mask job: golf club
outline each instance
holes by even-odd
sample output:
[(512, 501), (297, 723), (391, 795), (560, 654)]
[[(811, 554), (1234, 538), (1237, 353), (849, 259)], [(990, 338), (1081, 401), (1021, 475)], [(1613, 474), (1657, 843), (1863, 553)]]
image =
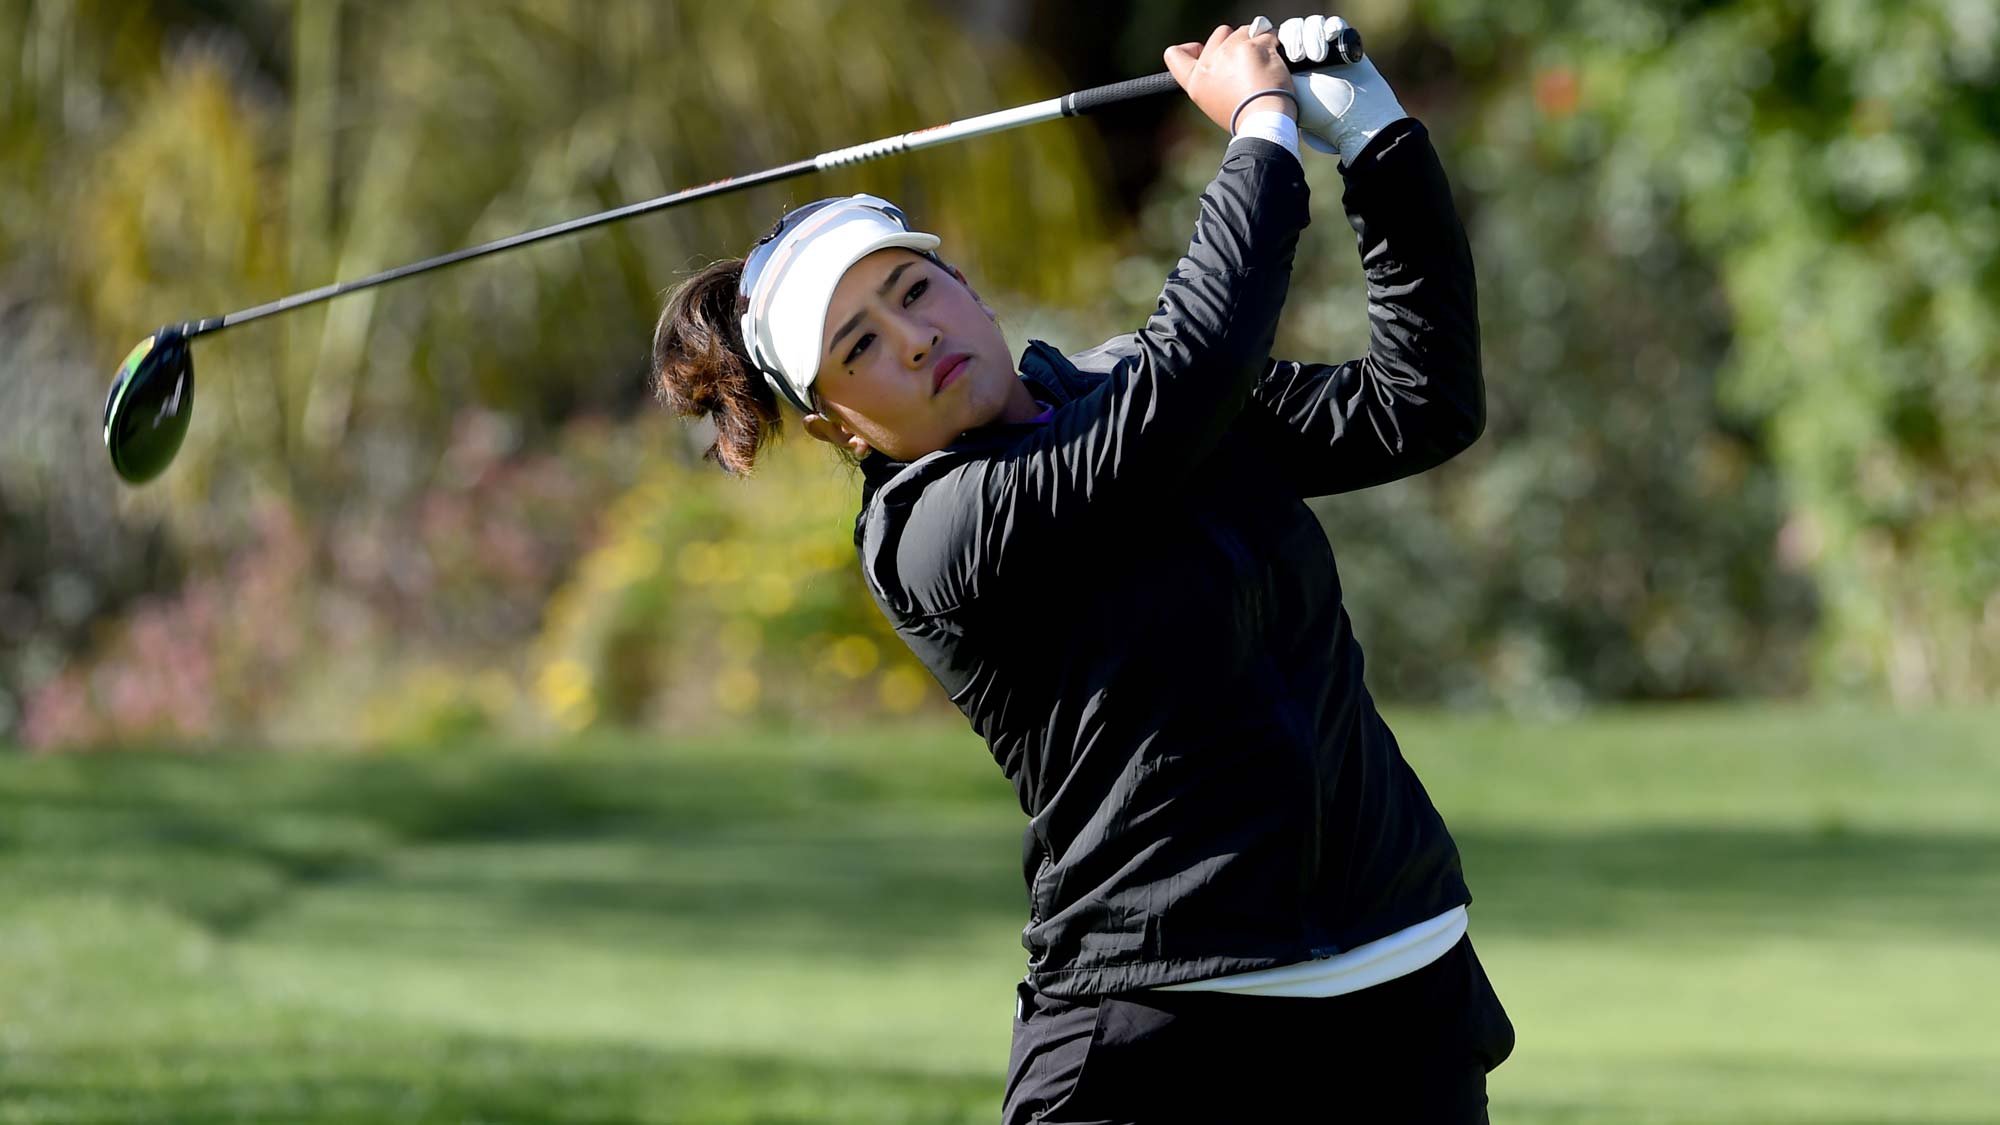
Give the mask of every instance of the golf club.
[[(226, 315), (163, 326), (128, 352), (109, 389), (104, 410), (104, 438), (115, 472), (129, 484), (142, 484), (163, 472), (180, 448), (191, 417), (194, 385), (191, 342), (195, 337), (442, 267), (705, 198), (820, 171), (1062, 117), (1078, 116), (1117, 103), (1180, 89), (1170, 73), (1164, 72), (1096, 87), (1037, 102), (832, 151), (748, 175), (733, 177), (419, 261), (355, 280), (334, 283)], [(1364, 56), (1360, 35), (1349, 26), (1329, 34), (1327, 60), (1289, 64), (1294, 73), (1359, 61)]]

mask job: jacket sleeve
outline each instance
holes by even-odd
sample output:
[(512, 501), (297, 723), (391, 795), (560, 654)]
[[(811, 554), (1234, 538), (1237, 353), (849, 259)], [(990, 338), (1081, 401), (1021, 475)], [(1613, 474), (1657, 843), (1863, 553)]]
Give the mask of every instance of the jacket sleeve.
[(1367, 355), (1337, 365), (1278, 361), (1267, 364), (1251, 393), (1254, 406), (1243, 413), (1243, 429), (1274, 457), (1302, 497), (1354, 490), (1410, 476), (1441, 464), (1472, 444), (1483, 430), (1485, 415), (1474, 271), (1467, 239), (1452, 202), (1444, 173), (1422, 124), (1407, 118), (1387, 128), (1343, 174), (1347, 184), (1342, 202), (1355, 232), (1366, 281), (1370, 341)]
[[(1111, 508), (1145, 502), (1178, 489), (1229, 432), (1268, 362), (1299, 233), (1308, 224), (1308, 191), (1298, 159), (1279, 145), (1257, 138), (1237, 138), (1205, 191), (1188, 249), (1169, 274), (1153, 313), (1133, 339), (1134, 357), (1025, 440), (993, 456), (970, 459), (910, 498), (894, 532), (894, 573), (873, 576), (906, 592), (918, 612), (946, 610), (990, 588), (1039, 552), (1058, 546), (1083, 521), (1103, 518)], [(878, 499), (893, 507), (899, 490), (891, 485)]]

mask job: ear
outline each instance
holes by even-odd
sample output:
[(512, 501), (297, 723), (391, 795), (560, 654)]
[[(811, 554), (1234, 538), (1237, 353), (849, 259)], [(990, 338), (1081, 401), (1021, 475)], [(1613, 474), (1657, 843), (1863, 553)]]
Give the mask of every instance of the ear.
[(965, 287), (988, 317), (997, 324), (997, 316), (993, 309), (983, 300), (961, 271), (955, 265), (945, 264), (944, 267), (952, 277)]
[(872, 448), (865, 439), (851, 432), (831, 417), (821, 412), (804, 415), (802, 422), (807, 433), (819, 440), (848, 448), (857, 460), (866, 457)]

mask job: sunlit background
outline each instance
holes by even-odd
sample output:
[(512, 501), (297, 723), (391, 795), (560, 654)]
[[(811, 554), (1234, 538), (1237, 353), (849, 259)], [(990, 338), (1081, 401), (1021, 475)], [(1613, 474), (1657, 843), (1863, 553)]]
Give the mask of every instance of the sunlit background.
[[(286, 314), (197, 342), (196, 420), (175, 466), (143, 489), (118, 485), (101, 442), (103, 395), (119, 359), (152, 329), (834, 148), (1161, 69), (1160, 48), (1260, 11), (1246, 4), (734, 0), (729, 3), (0, 0), (0, 1122), (115, 1120), (983, 1121), (996, 1116), (1024, 904), (1012, 791), (865, 595), (850, 544), (859, 478), (798, 430), (745, 482), (701, 461), (706, 435), (662, 414), (645, 382), (654, 319), (677, 278), (747, 247), (790, 204), (860, 190), (896, 199), (999, 310), (1009, 341), (1082, 349), (1141, 323), (1185, 240), (1223, 135), (1176, 96), (716, 199)], [(1342, 11), (1442, 153), (1477, 260), (1490, 424), (1474, 449), (1424, 477), (1314, 504), (1334, 545), (1372, 686), (1460, 841), (1475, 894), (1473, 933), (1522, 1034), (1519, 1054), (1492, 1077), (1496, 1121), (1996, 1121), (2000, 1110), (2000, 272), (2000, 4), (1994, 0), (1356, 1)], [(1343, 360), (1366, 346), (1364, 297), (1334, 160), (1305, 154), (1315, 201), (1278, 342), (1286, 358)]]

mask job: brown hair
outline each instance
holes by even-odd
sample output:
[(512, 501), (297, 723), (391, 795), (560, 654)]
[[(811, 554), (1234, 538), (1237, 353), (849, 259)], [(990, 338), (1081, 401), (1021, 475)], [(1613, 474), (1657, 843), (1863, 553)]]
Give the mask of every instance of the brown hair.
[(709, 417), (717, 435), (705, 455), (733, 474), (748, 475), (759, 450), (781, 431), (781, 418), (776, 394), (749, 358), (739, 327), (737, 300), (743, 259), (723, 259), (680, 282), (668, 296), (654, 336), (652, 381), (658, 401), (684, 418)]

